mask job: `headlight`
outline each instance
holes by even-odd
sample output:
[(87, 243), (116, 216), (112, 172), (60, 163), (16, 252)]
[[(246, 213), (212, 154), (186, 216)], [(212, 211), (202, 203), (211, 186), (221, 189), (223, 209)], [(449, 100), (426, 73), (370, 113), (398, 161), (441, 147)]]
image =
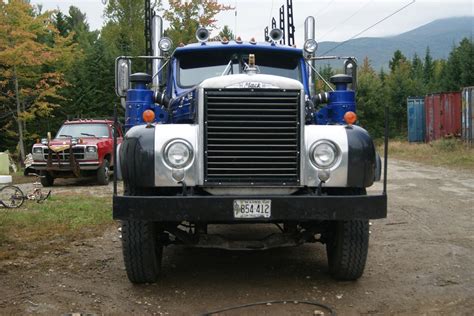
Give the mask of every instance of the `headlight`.
[(167, 37), (162, 37), (164, 38), (161, 38), (158, 44), (159, 47), (161, 51), (166, 52), (168, 52), (172, 47), (172, 43), (171, 39)]
[(180, 169), (178, 168), (183, 168), (189, 165), (192, 159), (193, 155), (192, 147), (187, 141), (180, 139), (176, 139), (178, 140), (173, 140), (168, 143), (165, 147), (164, 152), (164, 158), (166, 162), (170, 167)]
[(318, 47), (318, 43), (313, 39), (308, 39), (304, 44), (304, 49), (306, 53), (310, 54), (314, 54), (316, 51)]
[(43, 152), (43, 151), (42, 147), (34, 147), (33, 150), (33, 154), (42, 154)]
[(73, 145), (77, 145), (78, 144), (78, 140), (76, 138), (72, 138), (71, 140), (71, 144)]
[(97, 147), (93, 146), (87, 146), (86, 148), (86, 152), (90, 153), (94, 153), (97, 152)]
[(331, 142), (327, 141), (319, 141), (314, 143), (310, 152), (311, 154), (311, 158), (314, 164), (319, 168), (323, 169), (327, 169), (333, 166), (336, 162), (339, 156), (339, 152), (336, 145)]

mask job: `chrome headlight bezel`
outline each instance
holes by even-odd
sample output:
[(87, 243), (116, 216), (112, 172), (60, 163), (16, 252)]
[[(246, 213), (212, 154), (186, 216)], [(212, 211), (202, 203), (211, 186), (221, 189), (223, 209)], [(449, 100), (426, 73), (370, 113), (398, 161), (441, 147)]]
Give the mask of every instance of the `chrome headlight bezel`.
[(158, 44), (159, 48), (162, 52), (166, 52), (170, 51), (173, 45), (173, 43), (171, 39), (167, 37), (164, 37), (160, 39)]
[(35, 146), (34, 148), (33, 146), (32, 154), (35, 155), (42, 155), (43, 153), (43, 147), (41, 147)]
[(318, 43), (316, 40), (312, 39), (308, 39), (304, 44), (304, 51), (308, 54), (312, 55), (313, 54), (317, 51), (318, 47)]
[[(316, 168), (321, 169), (329, 169), (333, 167), (340, 161), (341, 157), (341, 151), (337, 145), (333, 142), (329, 140), (319, 140), (314, 143), (311, 147), (309, 152), (311, 161), (315, 166)], [(329, 148), (332, 152), (333, 158), (327, 163), (322, 162), (316, 155), (318, 149), (323, 150), (324, 146), (327, 150)]]
[[(164, 146), (163, 155), (163, 159), (165, 164), (172, 169), (183, 169), (189, 166), (192, 162), (194, 157), (194, 153), (192, 145), (187, 141), (183, 139), (174, 139), (170, 141)], [(178, 164), (179, 163), (173, 163), (170, 159), (169, 154), (171, 149), (175, 146), (179, 146), (180, 145), (184, 145), (184, 148), (186, 148), (188, 152), (186, 161), (183, 162)]]
[[(87, 146), (86, 145), (85, 152), (90, 154), (97, 153), (98, 149), (97, 151), (97, 146), (89, 146), (91, 145)], [(90, 149), (92, 150), (89, 150)]]

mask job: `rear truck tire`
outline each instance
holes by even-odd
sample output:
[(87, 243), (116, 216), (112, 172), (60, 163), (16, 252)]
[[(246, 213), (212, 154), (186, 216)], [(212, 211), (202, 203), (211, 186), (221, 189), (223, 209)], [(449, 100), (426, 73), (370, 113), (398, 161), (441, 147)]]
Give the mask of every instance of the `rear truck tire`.
[(144, 221), (127, 220), (122, 222), (122, 238), (123, 256), (127, 275), (130, 281), (137, 284), (150, 283), (155, 283), (160, 275), (163, 250), (163, 244), (158, 240), (159, 236), (157, 227), (157, 223)]
[(40, 181), (43, 187), (52, 187), (54, 184), (54, 177), (47, 171), (41, 171), (40, 174)]
[(106, 159), (104, 159), (102, 164), (97, 171), (97, 181), (99, 185), (107, 185), (109, 184), (110, 174), (110, 164), (108, 160)]
[(356, 280), (362, 276), (364, 271), (368, 252), (369, 232), (369, 224), (368, 220), (353, 220), (351, 221), (335, 221), (331, 226), (326, 244), (327, 255), (330, 275), (336, 280), (351, 281)]

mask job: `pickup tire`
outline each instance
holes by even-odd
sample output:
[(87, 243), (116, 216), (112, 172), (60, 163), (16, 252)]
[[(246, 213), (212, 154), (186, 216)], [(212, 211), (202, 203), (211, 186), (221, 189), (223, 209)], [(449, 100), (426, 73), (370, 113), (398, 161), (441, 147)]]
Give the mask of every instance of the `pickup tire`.
[(338, 280), (346, 280), (344, 281), (356, 280), (361, 277), (364, 271), (368, 251), (369, 231), (369, 225), (368, 220), (355, 220), (351, 221), (338, 221), (332, 223), (326, 245), (329, 269), (330, 276)]
[(160, 274), (163, 250), (163, 246), (159, 240), (157, 224), (153, 222), (128, 220), (122, 222), (122, 244), (124, 261), (127, 275), (130, 281), (137, 284), (148, 283), (152, 283), (156, 282)]
[(54, 184), (54, 177), (47, 171), (41, 171), (40, 174), (40, 181), (43, 187), (52, 187)]
[(107, 185), (109, 184), (110, 174), (110, 164), (108, 160), (106, 159), (104, 159), (102, 164), (97, 171), (97, 183), (100, 185)]

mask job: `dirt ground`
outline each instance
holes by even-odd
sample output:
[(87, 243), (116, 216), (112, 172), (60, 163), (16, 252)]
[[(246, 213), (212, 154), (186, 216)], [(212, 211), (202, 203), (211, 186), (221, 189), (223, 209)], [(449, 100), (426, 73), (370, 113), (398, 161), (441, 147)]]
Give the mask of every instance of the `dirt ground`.
[[(267, 300), (312, 300), (329, 305), (340, 315), (386, 315), (390, 314), (423, 315), (472, 315), (474, 308), (474, 177), (472, 172), (457, 171), (392, 160), (389, 165), (389, 214), (387, 219), (373, 221), (368, 260), (364, 276), (358, 282), (337, 282), (328, 277), (325, 251), (322, 245), (310, 244), (294, 248), (277, 249), (260, 252), (233, 252), (211, 249), (192, 249), (175, 246), (164, 249), (163, 278), (158, 284), (135, 286), (128, 282), (124, 270), (118, 231), (112, 227), (99, 238), (83, 240), (32, 259), (23, 258), (0, 262), (0, 314), (28, 314), (35, 313), (56, 315), (72, 313), (114, 314), (195, 315), (225, 307)], [(288, 302), (238, 310), (224, 315), (320, 315), (321, 308)], [(69, 181), (54, 189), (55, 195), (65, 191), (98, 192), (98, 186), (82, 187)], [(111, 194), (111, 185), (102, 193)], [(381, 189), (380, 183), (372, 191)]]

